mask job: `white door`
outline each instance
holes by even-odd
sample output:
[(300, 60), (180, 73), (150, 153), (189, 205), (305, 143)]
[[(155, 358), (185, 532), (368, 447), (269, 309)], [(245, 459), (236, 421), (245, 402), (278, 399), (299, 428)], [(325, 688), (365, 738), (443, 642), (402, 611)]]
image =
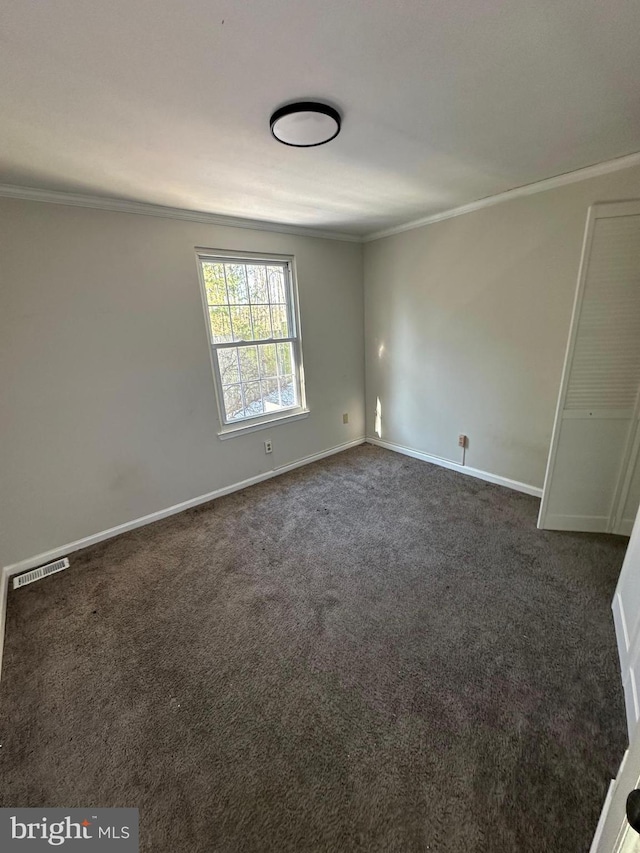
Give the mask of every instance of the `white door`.
[(640, 719), (640, 541), (640, 512), (639, 510), (629, 543), (612, 605), (620, 662), (621, 674), (624, 691), (630, 739)]
[(594, 205), (589, 211), (571, 327), (542, 499), (538, 527), (549, 529), (621, 533), (629, 535), (640, 500), (640, 466), (638, 462), (640, 433), (640, 201)]
[(640, 672), (640, 510), (634, 525), (612, 605), (619, 653), (627, 716), (630, 746), (624, 758), (617, 777), (612, 783), (601, 816), (591, 849), (593, 853), (640, 853), (640, 835), (630, 827), (625, 816), (626, 799), (630, 791), (640, 787), (640, 705), (638, 691)]
[(626, 801), (630, 792), (640, 786), (640, 728), (636, 733), (623, 759), (616, 779), (612, 780), (589, 853), (640, 853), (640, 835), (630, 826), (626, 816)]

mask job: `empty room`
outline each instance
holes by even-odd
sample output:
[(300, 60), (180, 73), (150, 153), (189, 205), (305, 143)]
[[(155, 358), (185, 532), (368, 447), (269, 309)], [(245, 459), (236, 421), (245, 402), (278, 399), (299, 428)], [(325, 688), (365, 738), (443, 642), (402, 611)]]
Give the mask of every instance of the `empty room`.
[(4, 0), (0, 25), (0, 851), (91, 850), (155, 853), (631, 853), (640, 851), (640, 356), (640, 5), (623, 0), (550, 2), (227, 0), (59, 0), (53, 4)]

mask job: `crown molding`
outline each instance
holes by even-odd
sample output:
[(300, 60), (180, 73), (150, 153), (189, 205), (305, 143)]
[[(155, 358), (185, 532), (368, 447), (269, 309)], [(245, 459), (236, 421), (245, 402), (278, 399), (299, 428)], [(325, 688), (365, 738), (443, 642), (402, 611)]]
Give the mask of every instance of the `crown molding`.
[(361, 243), (363, 239), (357, 235), (267, 221), (234, 217), (205, 212), (113, 198), (77, 194), (4, 184), (0, 184), (0, 197), (127, 213), (196, 222), (213, 225), (264, 231), (324, 239)]
[(389, 228), (362, 235), (350, 234), (268, 221), (247, 219), (206, 212), (113, 198), (77, 194), (4, 184), (0, 184), (0, 197), (4, 197), (48, 203), (198, 222), (206, 224), (263, 231), (356, 243), (366, 243), (422, 227), (489, 207), (506, 201), (513, 200), (628, 168), (640, 165), (640, 152), (638, 152), (512, 189), (470, 203)]
[(418, 219), (396, 226), (364, 235), (362, 242), (370, 242), (469, 213), (507, 201), (524, 197), (631, 167), (640, 165), (640, 152), (635, 153), (522, 186), (469, 203), (465, 205)]

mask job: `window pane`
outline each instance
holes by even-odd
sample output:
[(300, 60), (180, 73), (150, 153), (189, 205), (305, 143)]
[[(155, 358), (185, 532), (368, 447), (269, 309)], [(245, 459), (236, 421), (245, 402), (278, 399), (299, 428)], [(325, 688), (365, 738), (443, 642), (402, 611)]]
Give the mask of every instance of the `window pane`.
[(292, 407), (297, 405), (297, 391), (293, 375), (280, 377), (280, 391), (283, 407)]
[(284, 305), (272, 305), (271, 309), (272, 318), (273, 336), (277, 338), (289, 337), (289, 333), (286, 306)]
[(240, 347), (239, 352), (241, 379), (244, 382), (259, 379), (258, 358), (257, 347)]
[(261, 265), (247, 265), (247, 274), (250, 299), (252, 303), (268, 303), (269, 299), (268, 295), (266, 269)]
[(261, 414), (264, 412), (260, 382), (249, 382), (244, 385), (245, 407), (245, 416)]
[(225, 307), (209, 307), (209, 313), (212, 339), (214, 343), (220, 343), (232, 341), (229, 313), (229, 309)]
[(200, 261), (214, 354), (214, 367), (217, 373), (217, 387), (222, 390), (222, 403), (225, 423), (239, 422), (300, 406), (295, 343), (277, 344), (269, 342), (274, 338), (285, 338), (295, 335), (295, 322), (288, 322), (294, 311), (288, 268), (285, 263), (253, 261), (249, 258), (230, 257), (217, 259), (205, 258)]
[(219, 263), (203, 262), (202, 267), (203, 275), (208, 303), (214, 305), (227, 304), (227, 297), (223, 264)]
[(251, 311), (253, 322), (253, 336), (256, 340), (269, 338), (273, 337), (272, 332), (270, 314), (268, 306), (260, 306), (252, 305)]
[(231, 385), (223, 388), (224, 402), (226, 417), (227, 421), (245, 417), (244, 412), (240, 385)]
[(232, 340), (243, 340), (248, 341), (253, 339), (251, 320), (251, 310), (249, 307), (231, 306), (230, 311), (233, 332), (233, 336)]
[(278, 364), (275, 344), (267, 344), (258, 346), (260, 361), (260, 371), (263, 378), (274, 377), (278, 375)]
[(264, 410), (266, 412), (276, 411), (282, 408), (278, 379), (274, 377), (273, 378), (262, 380), (261, 385)]
[(273, 303), (287, 303), (285, 292), (284, 277), (284, 271), (282, 267), (268, 266), (267, 272), (269, 287), (269, 300)]
[(227, 349), (221, 349), (217, 351), (218, 362), (221, 380), (221, 384), (225, 386), (232, 383), (238, 383), (240, 380), (238, 365), (238, 350), (235, 348), (229, 348)]
[(280, 375), (293, 373), (293, 362), (292, 343), (277, 344), (278, 364), (278, 372)]
[(248, 303), (248, 289), (246, 277), (246, 269), (244, 264), (225, 264), (227, 288), (229, 296), (229, 304)]

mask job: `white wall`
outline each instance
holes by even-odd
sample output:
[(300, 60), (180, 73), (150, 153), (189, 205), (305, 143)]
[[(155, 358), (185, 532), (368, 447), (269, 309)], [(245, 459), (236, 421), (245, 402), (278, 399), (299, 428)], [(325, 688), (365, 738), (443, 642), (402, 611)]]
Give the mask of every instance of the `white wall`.
[[(362, 247), (356, 244), (16, 200), (0, 200), (0, 384), (2, 403), (0, 426), (0, 565), (10, 564), (352, 440), (364, 435)], [(295, 254), (297, 264), (307, 397), (311, 414), (308, 419), (221, 441), (194, 251), (194, 247)], [(274, 453), (266, 457), (262, 441), (273, 439)], [(349, 425), (343, 425), (342, 412), (349, 412)]]
[(375, 436), (375, 404), (379, 397), (382, 410), (381, 426), (382, 440), (457, 462), (462, 461), (457, 442), (459, 432), (469, 435), (466, 465), (534, 486), (542, 487), (569, 327), (588, 206), (594, 202), (640, 198), (640, 168), (636, 167), (497, 205), (367, 244), (365, 248), (365, 315), (367, 435)]

